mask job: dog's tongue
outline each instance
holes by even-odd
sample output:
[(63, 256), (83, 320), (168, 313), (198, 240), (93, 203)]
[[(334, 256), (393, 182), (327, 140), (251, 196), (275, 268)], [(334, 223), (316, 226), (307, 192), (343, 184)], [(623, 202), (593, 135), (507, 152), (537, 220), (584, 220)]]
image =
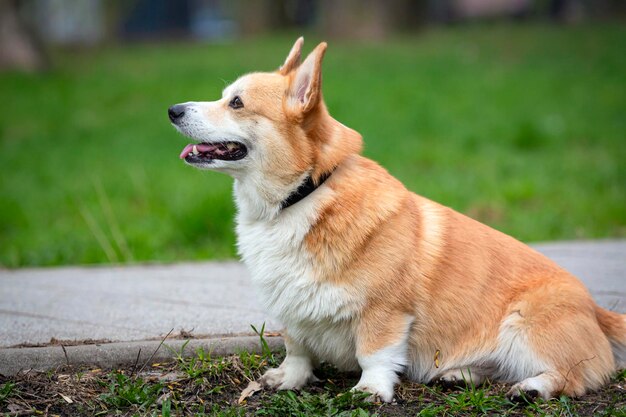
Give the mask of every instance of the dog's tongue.
[(213, 145), (201, 143), (197, 144), (189, 144), (185, 146), (180, 155), (180, 159), (183, 159), (193, 152), (193, 147), (196, 146), (197, 151), (203, 153), (214, 151), (217, 147)]
[(185, 146), (185, 147), (182, 151), (179, 157), (181, 158), (179, 159), (184, 159), (190, 152), (191, 154), (194, 145), (193, 144), (189, 144)]

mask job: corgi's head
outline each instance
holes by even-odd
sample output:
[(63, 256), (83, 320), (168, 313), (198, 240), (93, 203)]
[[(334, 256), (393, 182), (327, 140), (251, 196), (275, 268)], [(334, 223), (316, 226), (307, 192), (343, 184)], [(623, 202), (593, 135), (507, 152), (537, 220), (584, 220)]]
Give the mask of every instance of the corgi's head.
[(272, 189), (263, 191), (268, 199), (279, 199), (290, 193), (304, 177), (311, 175), (314, 181), (335, 168), (348, 154), (359, 153), (361, 146), (361, 138), (359, 134), (331, 118), (322, 99), (322, 61), (328, 44), (320, 43), (301, 64), (302, 38), (298, 38), (282, 66), (273, 73), (251, 73), (243, 76), (224, 89), (220, 99), (208, 102), (188, 102), (171, 106), (168, 112), (171, 123), (181, 132), (195, 142), (185, 146), (180, 156), (186, 163), (195, 167), (228, 173), (240, 181), (253, 180), (259, 187)]

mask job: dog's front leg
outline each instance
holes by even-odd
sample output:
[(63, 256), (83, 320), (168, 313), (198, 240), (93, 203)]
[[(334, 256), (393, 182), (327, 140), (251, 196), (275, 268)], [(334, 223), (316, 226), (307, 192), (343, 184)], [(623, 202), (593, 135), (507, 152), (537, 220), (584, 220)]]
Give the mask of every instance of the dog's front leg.
[(278, 368), (269, 369), (259, 380), (262, 386), (280, 390), (299, 389), (308, 383), (318, 380), (313, 373), (313, 360), (311, 355), (305, 347), (285, 334), (286, 357)]
[(361, 378), (353, 390), (368, 392), (374, 394), (367, 399), (374, 401), (392, 402), (395, 386), (399, 379), (398, 374), (402, 372), (407, 363), (408, 336), (412, 319), (403, 314), (375, 313), (364, 316), (358, 328), (356, 356), (362, 371)]

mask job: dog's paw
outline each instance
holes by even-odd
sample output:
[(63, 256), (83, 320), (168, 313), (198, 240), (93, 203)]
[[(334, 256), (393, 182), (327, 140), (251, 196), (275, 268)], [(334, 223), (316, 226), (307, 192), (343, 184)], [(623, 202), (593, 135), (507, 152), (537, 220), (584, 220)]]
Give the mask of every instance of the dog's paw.
[(318, 381), (311, 371), (306, 371), (285, 367), (269, 369), (258, 381), (264, 388), (268, 388), (280, 390), (296, 390), (301, 388), (310, 382), (314, 382)]
[(443, 376), (436, 380), (435, 384), (440, 386), (445, 390), (449, 390), (462, 389), (466, 388), (468, 384), (465, 380), (456, 378), (456, 376), (452, 375), (450, 376)]
[(366, 401), (373, 402), (384, 402), (389, 403), (393, 401), (394, 394), (393, 387), (389, 388), (384, 387), (380, 386), (376, 386), (373, 384), (363, 384), (359, 383), (354, 388), (353, 386), (352, 391), (357, 391), (364, 392), (372, 394), (364, 400)]
[(265, 388), (270, 388), (274, 389), (279, 387), (283, 383), (284, 377), (284, 371), (279, 368), (273, 368), (266, 371), (257, 381)]
[(511, 402), (523, 404), (526, 403), (534, 403), (537, 398), (541, 396), (539, 391), (533, 388), (525, 387), (520, 383), (513, 385), (513, 387), (507, 392), (506, 396)]
[(507, 398), (514, 402), (530, 403), (535, 401), (538, 397), (547, 400), (558, 395), (559, 391), (554, 389), (555, 385), (561, 383), (560, 378), (555, 381), (555, 377), (553, 373), (544, 373), (537, 376), (525, 379), (520, 382), (513, 385), (507, 393)]
[(431, 382), (448, 390), (459, 389), (464, 389), (472, 385), (476, 386), (482, 384), (484, 378), (479, 374), (469, 369), (454, 369), (446, 372), (437, 379)]

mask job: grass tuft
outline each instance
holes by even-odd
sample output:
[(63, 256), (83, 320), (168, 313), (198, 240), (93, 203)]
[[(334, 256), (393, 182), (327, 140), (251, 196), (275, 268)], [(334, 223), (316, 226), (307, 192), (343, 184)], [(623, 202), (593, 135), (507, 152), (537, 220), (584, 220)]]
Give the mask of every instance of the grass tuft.
[(373, 404), (365, 400), (372, 394), (366, 393), (348, 391), (335, 396), (325, 393), (314, 395), (303, 390), (299, 395), (291, 391), (284, 391), (273, 395), (263, 402), (261, 406), (257, 411), (257, 415), (268, 416), (321, 416), (362, 417), (373, 415), (368, 410), (372, 408)]
[(15, 383), (11, 382), (7, 382), (1, 385), (0, 386), (0, 405), (4, 403), (7, 399), (16, 394), (15, 389)]
[(130, 377), (121, 372), (113, 372), (108, 375), (108, 383), (100, 382), (108, 387), (108, 392), (100, 395), (99, 399), (103, 401), (108, 407), (115, 409), (124, 409), (133, 406), (138, 406), (140, 409), (145, 410), (155, 403), (163, 388), (162, 383), (149, 383), (138, 377)]
[(265, 334), (265, 323), (264, 321), (259, 332), (254, 325), (250, 325), (253, 331), (258, 335), (261, 346), (263, 358), (267, 361), (267, 364), (271, 367), (277, 366), (278, 364), (264, 336)]

